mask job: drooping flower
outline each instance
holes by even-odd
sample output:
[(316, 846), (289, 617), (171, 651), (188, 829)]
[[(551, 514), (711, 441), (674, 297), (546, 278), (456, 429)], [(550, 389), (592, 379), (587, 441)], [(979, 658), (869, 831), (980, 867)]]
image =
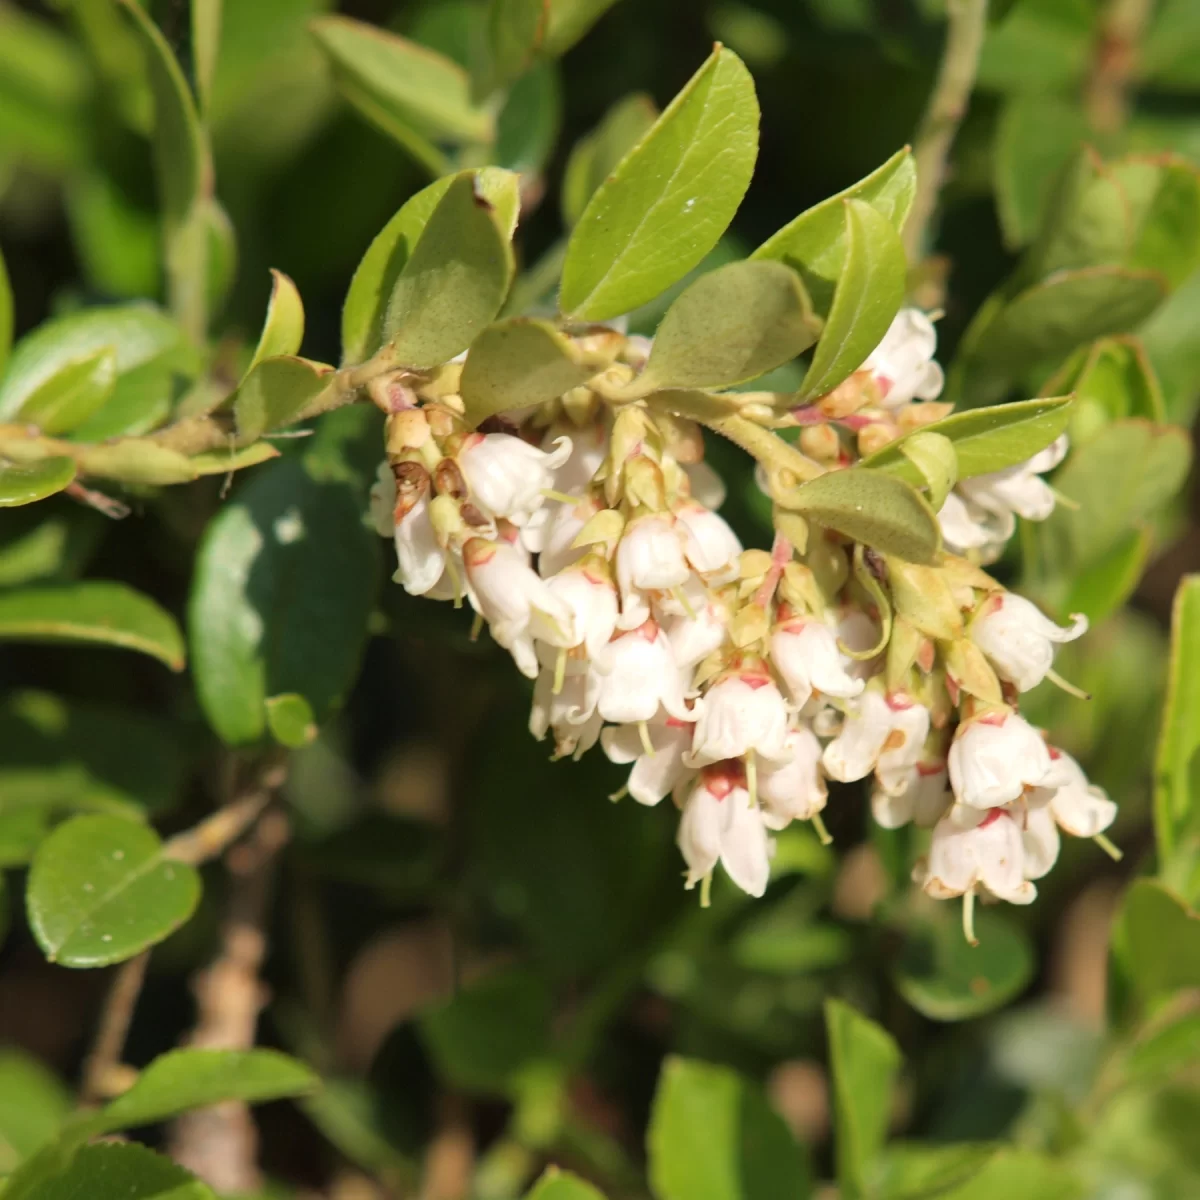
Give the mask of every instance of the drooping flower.
[[(548, 513), (544, 525), (538, 522), (538, 571), (544, 578), (554, 575), (588, 554), (587, 547), (577, 547), (573, 544), (589, 520), (599, 512), (602, 506), (598, 500), (587, 496), (574, 506), (555, 502), (539, 511)], [(530, 527), (526, 525), (523, 535)]]
[(572, 755), (578, 758), (599, 741), (603, 719), (595, 709), (599, 691), (599, 678), (593, 671), (569, 675), (560, 680), (559, 692), (555, 693), (556, 672), (546, 667), (539, 674), (535, 685), (529, 723), (530, 732), (540, 742), (549, 730), (554, 732), (557, 758)]
[(1005, 808), (991, 808), (984, 811), (972, 812), (955, 811), (940, 820), (934, 828), (927, 863), (919, 865), (913, 875), (928, 894), (937, 899), (949, 899), (977, 892), (1016, 904), (1029, 904), (1036, 896), (1036, 888), (1024, 876), (1024, 855), (1020, 827)]
[(686, 887), (691, 888), (708, 876), (719, 862), (736, 885), (751, 896), (759, 897), (765, 893), (770, 873), (770, 841), (761, 811), (750, 803), (742, 763), (735, 761), (707, 766), (685, 800), (676, 840), (688, 867)]
[[(630, 795), (640, 803), (651, 806), (657, 804), (672, 791), (692, 770), (683, 763), (683, 756), (691, 744), (692, 728), (690, 724), (671, 717), (648, 725), (645, 731), (634, 725), (609, 726), (601, 733), (601, 744), (609, 760), (616, 764), (634, 763), (626, 785)], [(647, 740), (653, 753), (648, 753), (646, 747)]]
[(1040, 476), (1056, 467), (1065, 457), (1069, 445), (1067, 435), (1063, 434), (1047, 447), (1023, 463), (997, 472), (972, 477), (959, 482), (958, 489), (966, 499), (984, 510), (999, 515), (1014, 513), (1028, 520), (1041, 521), (1050, 516), (1055, 506), (1055, 497), (1051, 488)]
[(815, 617), (788, 616), (774, 628), (770, 641), (770, 656), (772, 664), (785, 682), (794, 704), (800, 708), (816, 693), (843, 699), (855, 697), (863, 692), (864, 682), (851, 674), (850, 661), (839, 651), (835, 632)]
[(884, 762), (889, 781), (894, 771), (898, 776), (917, 760), (929, 723), (929, 713), (904, 692), (895, 692), (886, 696), (876, 687), (871, 687), (849, 705), (841, 732), (825, 747), (823, 758), (824, 769), (831, 778), (845, 783), (864, 778)]
[(786, 757), (778, 762), (765, 761), (758, 767), (757, 792), (759, 801), (763, 808), (763, 819), (769, 828), (782, 829), (792, 820), (810, 820), (826, 806), (827, 787), (821, 771), (821, 745), (810, 728), (802, 726), (789, 731), (784, 746)]
[(684, 553), (689, 564), (700, 576), (716, 586), (725, 583), (737, 577), (742, 545), (727, 522), (715, 512), (693, 500), (679, 505), (675, 512), (677, 527), (684, 537)]
[(691, 668), (723, 645), (727, 638), (730, 615), (727, 605), (719, 599), (711, 599), (692, 609), (694, 616), (684, 613), (671, 617), (666, 627), (676, 662), (682, 668)]
[(1048, 873), (1057, 859), (1060, 846), (1059, 829), (1074, 837), (1096, 838), (1109, 828), (1117, 816), (1117, 807), (1102, 788), (1090, 783), (1077, 761), (1063, 751), (1051, 747), (1051, 767), (1042, 784), (1029, 793), (1023, 838), (1026, 878), (1037, 879)]
[(739, 758), (751, 752), (765, 759), (782, 762), (787, 759), (788, 710), (784, 698), (764, 667), (751, 664), (722, 675), (705, 693), (696, 706), (696, 723), (691, 752), (686, 759), (689, 764), (697, 767), (725, 759)]
[(457, 456), (458, 464), (476, 506), (487, 516), (506, 519), (519, 526), (525, 524), (544, 503), (544, 491), (554, 486), (555, 470), (571, 456), (571, 440), (566, 437), (557, 438), (552, 451), (548, 453), (515, 436), (503, 433), (469, 434)]
[(948, 756), (949, 775), (955, 798), (960, 805), (978, 809), (989, 809), (1015, 801), (1028, 789), (1043, 784), (1052, 764), (1046, 745), (1039, 733), (1014, 711), (1001, 709), (968, 720), (959, 725)]
[(952, 553), (968, 556), (973, 555), (985, 564), (993, 562), (1000, 556), (1015, 530), (1015, 518), (1011, 512), (993, 513), (969, 501), (955, 491), (951, 491), (946, 497), (938, 517), (945, 547)]
[(908, 769), (903, 779), (894, 779), (890, 790), (878, 782), (872, 793), (871, 805), (874, 818), (882, 827), (890, 829), (900, 828), (911, 821), (920, 827), (926, 828), (934, 826), (954, 801), (949, 788), (946, 760), (923, 760)]
[[(618, 598), (606, 561), (602, 556), (594, 554), (546, 579), (549, 592), (563, 602), (572, 614), (572, 621), (558, 635), (547, 638), (548, 645), (569, 649), (576, 645), (581, 646), (588, 660), (594, 661), (600, 658), (615, 629), (618, 615)], [(561, 640), (564, 635), (577, 639), (568, 645)]]
[(671, 515), (666, 513), (653, 513), (634, 518), (626, 527), (617, 547), (616, 558), (617, 577), (622, 599), (622, 613), (618, 625), (623, 629), (637, 628), (650, 617), (650, 593), (680, 586), (688, 579), (690, 571), (684, 555), (683, 544)]
[(604, 719), (618, 724), (648, 722), (654, 719), (661, 707), (669, 716), (685, 721), (693, 720), (686, 701), (683, 676), (673, 657), (668, 639), (654, 620), (647, 620), (641, 627), (618, 635), (607, 645), (603, 658), (598, 709)]
[(904, 308), (898, 312), (878, 346), (869, 355), (862, 369), (869, 370), (878, 390), (881, 406), (891, 409), (900, 407), (916, 399), (933, 400), (941, 393), (944, 382), (943, 368), (934, 360), (937, 338), (933, 324), (923, 312), (914, 308)]
[(1087, 616), (1073, 614), (1069, 628), (1060, 628), (1047, 618), (1028, 600), (1009, 592), (994, 592), (986, 598), (970, 626), (970, 636), (983, 651), (1001, 677), (1013, 683), (1021, 693), (1040, 684), (1052, 667), (1056, 645), (1074, 640), (1088, 630)]

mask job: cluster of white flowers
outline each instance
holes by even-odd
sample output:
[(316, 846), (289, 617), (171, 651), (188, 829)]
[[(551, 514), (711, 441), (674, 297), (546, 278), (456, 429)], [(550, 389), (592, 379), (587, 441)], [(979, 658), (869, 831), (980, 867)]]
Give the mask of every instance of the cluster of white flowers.
[[(761, 896), (769, 883), (772, 835), (794, 820), (812, 821), (821, 837), (829, 783), (871, 779), (871, 812), (889, 829), (911, 822), (932, 830), (930, 848), (914, 876), (933, 897), (963, 896), (968, 932), (974, 895), (1026, 904), (1057, 856), (1060, 830), (1095, 838), (1112, 822), (1116, 809), (1068, 755), (1050, 746), (1016, 711), (1020, 694), (1051, 676), (1055, 646), (1085, 632), (1083, 617), (1064, 630), (982, 571), (1012, 534), (1016, 515), (1041, 520), (1054, 508), (1054, 494), (1039, 476), (1065, 454), (1065, 441), (1008, 471), (960, 482), (939, 514), (948, 552), (916, 585), (936, 590), (943, 613), (933, 628), (907, 613), (896, 587), (895, 621), (884, 620), (846, 539), (817, 529), (801, 553), (779, 535), (771, 552), (745, 549), (716, 509), (722, 501), (720, 481), (703, 462), (703, 433), (689, 420), (657, 416), (639, 402), (610, 406), (583, 387), (505, 427), (468, 431), (456, 395), (391, 413), (387, 454), (372, 498), (379, 534), (395, 538), (398, 582), (410, 593), (469, 603), (534, 686), (530, 731), (554, 739), (556, 756), (581, 755), (598, 743), (611, 761), (631, 767), (623, 793), (648, 806), (671, 796), (681, 812), (677, 835), (690, 886), (707, 886), (718, 863), (745, 892)], [(905, 309), (860, 371), (829, 395), (795, 413), (803, 450), (833, 468), (945, 414), (933, 326), (921, 312)], [(865, 566), (885, 594), (900, 563), (870, 554)], [(631, 338), (624, 362), (635, 371), (646, 351)]]

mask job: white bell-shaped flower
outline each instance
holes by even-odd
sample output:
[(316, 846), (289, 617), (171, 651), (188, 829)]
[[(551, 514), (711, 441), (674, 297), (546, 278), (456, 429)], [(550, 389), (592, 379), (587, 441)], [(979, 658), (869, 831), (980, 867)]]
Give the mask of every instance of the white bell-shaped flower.
[(864, 778), (885, 761), (889, 782), (894, 772), (897, 777), (918, 760), (929, 722), (929, 713), (904, 692), (897, 692), (887, 695), (877, 686), (872, 686), (848, 705), (846, 717), (840, 732), (825, 748), (823, 759), (824, 768), (829, 777), (842, 782), (850, 782)]
[(685, 556), (690, 565), (699, 575), (712, 584), (718, 586), (737, 577), (742, 545), (726, 521), (715, 512), (693, 500), (679, 505), (675, 512), (677, 528), (683, 535)]
[(1060, 628), (1042, 614), (1034, 604), (1020, 596), (1007, 592), (996, 592), (987, 597), (970, 626), (970, 636), (985, 654), (1001, 677), (1015, 685), (1018, 691), (1024, 692), (1038, 685), (1052, 668), (1056, 645), (1074, 640), (1087, 631), (1088, 623), (1086, 616), (1074, 614), (1069, 627)]
[(571, 438), (559, 437), (549, 453), (515, 436), (503, 433), (473, 434), (466, 438), (457, 456), (457, 462), (471, 493), (471, 499), (486, 516), (506, 519), (519, 526), (527, 522), (545, 501), (544, 490), (553, 487), (556, 469), (566, 462), (571, 453)]
[(997, 560), (1015, 531), (1015, 518), (1010, 511), (995, 513), (979, 507), (955, 491), (950, 491), (937, 515), (945, 548), (952, 553), (974, 558), (986, 564)]
[(678, 829), (677, 842), (688, 867), (686, 886), (691, 888), (708, 876), (719, 862), (736, 885), (751, 896), (763, 896), (769, 881), (771, 844), (760, 808), (751, 805), (740, 762), (717, 764), (706, 769), (687, 797)]
[(1051, 761), (1045, 742), (1039, 733), (1015, 712), (1008, 710), (993, 710), (980, 717), (973, 718), (959, 725), (948, 756), (950, 782), (957, 802), (969, 808), (989, 809), (1018, 800), (1027, 788), (1040, 786), (1050, 771)]
[(572, 610), (563, 600), (555, 596), (546, 583), (529, 565), (524, 551), (508, 541), (497, 542), (473, 537), (464, 546), (464, 564), (478, 610), (488, 623), (494, 640), (511, 652), (521, 672), (530, 678), (536, 678), (539, 669), (533, 639), (559, 639), (574, 646), (580, 639), (575, 635)]
[(890, 731), (876, 763), (876, 778), (880, 787), (889, 792), (906, 790), (911, 772), (919, 765), (931, 721), (929, 710), (904, 693), (898, 691), (887, 698), (892, 715), (892, 722)]
[(626, 527), (617, 546), (616, 569), (622, 604), (619, 627), (623, 629), (638, 628), (649, 618), (651, 593), (681, 586), (688, 580), (690, 570), (684, 555), (683, 543), (673, 517), (666, 513), (653, 513), (634, 518)]
[[(581, 645), (587, 659), (595, 661), (601, 657), (615, 629), (618, 615), (618, 598), (604, 559), (594, 555), (547, 579), (546, 584), (551, 593), (565, 604), (572, 614), (570, 626), (546, 639), (548, 645), (566, 649)], [(564, 635), (574, 637), (576, 641), (567, 646), (561, 639)]]
[[(616, 764), (634, 763), (626, 785), (629, 793), (639, 803), (650, 806), (656, 805), (676, 787), (692, 771), (683, 763), (683, 755), (691, 745), (692, 725), (674, 718), (648, 724), (644, 729), (634, 725), (608, 726), (601, 733), (602, 747), (609, 760)], [(647, 740), (653, 753), (646, 751)]]
[(691, 495), (698, 502), (713, 511), (719, 510), (725, 500), (727, 491), (723, 478), (706, 462), (702, 460), (697, 462), (685, 464), (684, 469), (687, 476)]
[(698, 767), (721, 760), (739, 758), (751, 752), (764, 759), (782, 762), (787, 760), (788, 709), (785, 700), (765, 669), (749, 666), (721, 676), (697, 703), (695, 711), (696, 722), (691, 753), (685, 758), (689, 765)]
[(563, 503), (554, 502), (546, 509), (549, 513), (544, 526), (539, 529), (538, 571), (544, 577), (550, 577), (583, 558), (588, 552), (588, 547), (575, 547), (573, 543), (588, 521), (600, 511), (602, 506), (598, 500), (587, 496), (574, 506)]
[(691, 617), (685, 613), (670, 618), (666, 628), (676, 662), (682, 668), (691, 668), (723, 645), (727, 639), (730, 614), (727, 605), (720, 600), (711, 599), (694, 608)]
[(927, 893), (938, 900), (979, 893), (1016, 904), (1029, 904), (1036, 896), (1036, 887), (1025, 878), (1021, 830), (1009, 812), (1002, 808), (993, 808), (974, 814), (954, 814), (944, 817), (934, 828), (927, 862), (913, 873)]
[[(569, 495), (581, 495), (603, 463), (608, 450), (608, 432), (602, 423), (597, 422), (584, 427), (571, 430), (569, 455), (557, 466), (551, 486), (557, 491)], [(549, 454), (556, 453), (563, 429), (557, 426), (543, 438), (542, 449)]]
[(1117, 806), (1099, 786), (1090, 783), (1077, 761), (1067, 753), (1050, 747), (1051, 767), (1041, 784), (1029, 797), (1030, 808), (1045, 804), (1051, 812), (1056, 823), (1067, 833), (1075, 837), (1092, 838), (1108, 829), (1117, 816)]
[(853, 661), (839, 651), (837, 633), (815, 617), (791, 616), (779, 623), (771, 635), (769, 651), (772, 664), (786, 685), (795, 705), (802, 708), (814, 694), (845, 699), (859, 696), (865, 684), (850, 673)]
[(1024, 815), (1021, 831), (1023, 858), (1023, 872), (1026, 879), (1037, 880), (1048, 874), (1055, 864), (1060, 851), (1061, 839), (1058, 828), (1048, 805), (1036, 807), (1030, 806)]
[(922, 761), (907, 769), (901, 787), (899, 779), (893, 779), (891, 791), (878, 783), (871, 795), (872, 814), (879, 825), (889, 829), (899, 828), (911, 821), (922, 828), (931, 828), (942, 818), (954, 800), (949, 788), (947, 766), (944, 760)]
[(776, 764), (766, 760), (758, 767), (757, 794), (763, 809), (763, 820), (770, 829), (782, 829), (792, 820), (810, 820), (826, 806), (827, 787), (821, 771), (821, 745), (810, 728), (803, 726), (789, 731), (785, 743), (786, 758)]
[(1055, 497), (1051, 487), (1039, 476), (1059, 465), (1069, 449), (1067, 435), (1063, 434), (1049, 446), (1025, 462), (998, 472), (973, 477), (959, 482), (958, 487), (966, 499), (981, 508), (996, 514), (1015, 514), (1029, 520), (1040, 521), (1049, 517), (1055, 506)]
[(878, 390), (882, 408), (897, 408), (916, 399), (933, 400), (941, 393), (944, 383), (944, 373), (933, 357), (936, 351), (937, 336), (932, 322), (923, 312), (914, 308), (904, 308), (897, 313), (879, 345), (871, 352), (862, 368), (870, 371)]
[(606, 648), (600, 668), (604, 673), (601, 679), (598, 709), (605, 720), (618, 724), (649, 722), (663, 709), (667, 715), (686, 722), (693, 719), (686, 701), (684, 678), (673, 657), (669, 641), (655, 621), (649, 620), (640, 627), (616, 636)]
[(430, 518), (428, 497), (423, 494), (395, 526), (393, 537), (398, 565), (393, 577), (410, 595), (422, 595), (430, 593), (442, 578), (446, 565), (446, 554), (439, 544)]
[(555, 673), (552, 669), (543, 669), (537, 677), (529, 721), (530, 733), (540, 742), (550, 730), (554, 731), (557, 757), (572, 755), (579, 757), (599, 740), (603, 721), (596, 709), (596, 703), (599, 693), (599, 677), (592, 671), (563, 677), (558, 693), (554, 693)]

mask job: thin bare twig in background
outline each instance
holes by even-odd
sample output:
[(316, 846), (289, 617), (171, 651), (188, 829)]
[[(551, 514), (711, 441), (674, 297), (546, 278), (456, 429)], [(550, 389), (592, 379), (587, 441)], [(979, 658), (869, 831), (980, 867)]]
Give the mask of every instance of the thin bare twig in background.
[(79, 1103), (86, 1105), (94, 1104), (118, 1094), (128, 1083), (128, 1070), (119, 1065), (136, 1005), (145, 978), (150, 952), (146, 951), (122, 964), (115, 973), (102, 1010), (94, 1043), (85, 1063)]
[(1155, 0), (1111, 0), (1101, 19), (1099, 38), (1085, 92), (1085, 108), (1090, 125), (1096, 132), (1107, 134), (1117, 132), (1126, 123), (1131, 107), (1130, 91), (1136, 77), (1139, 45), (1155, 5)]
[(949, 0), (947, 7), (947, 34), (937, 78), (914, 142), (914, 157), (917, 175), (916, 194), (902, 237), (910, 264), (916, 265), (925, 255), (939, 195), (944, 182), (950, 149), (967, 109), (974, 84), (987, 23), (987, 0)]
[(437, 1129), (426, 1151), (417, 1200), (466, 1200), (470, 1196), (476, 1155), (474, 1137), (470, 1124), (467, 1104), (461, 1096), (450, 1093), (440, 1098)]

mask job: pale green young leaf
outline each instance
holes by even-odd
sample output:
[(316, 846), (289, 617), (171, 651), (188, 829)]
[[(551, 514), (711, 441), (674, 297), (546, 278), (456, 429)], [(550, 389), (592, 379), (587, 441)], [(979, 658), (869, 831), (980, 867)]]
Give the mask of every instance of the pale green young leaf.
[[(956, 453), (958, 479), (964, 479), (1005, 469), (1025, 461), (1052, 443), (1065, 429), (1070, 418), (1072, 399), (1067, 396), (1018, 402), (958, 413), (922, 428), (918, 433), (939, 435), (950, 441)], [(925, 480), (916, 465), (906, 456), (905, 449), (915, 433), (894, 441), (864, 460), (861, 465), (888, 472), (919, 486)]]
[(28, 1200), (123, 1200), (216, 1200), (216, 1194), (204, 1183), (166, 1157), (136, 1143), (103, 1143), (81, 1148), (63, 1164), (61, 1170), (50, 1173), (30, 1190), (20, 1193)]
[(72, 1097), (60, 1079), (37, 1059), (19, 1050), (0, 1049), (0, 1176), (9, 1175), (21, 1160), (27, 1158), (51, 1140), (72, 1109)]
[[(1000, 1147), (979, 1169), (936, 1193), (937, 1200), (1011, 1200), (1015, 1195), (1027, 1200), (1082, 1200), (1087, 1193), (1072, 1161), (1025, 1149), (1006, 1145)], [(923, 1200), (928, 1193), (919, 1193), (910, 1200)]]
[(69, 967), (94, 968), (125, 960), (164, 939), (191, 917), (200, 896), (200, 878), (192, 866), (168, 859), (158, 835), (144, 824), (111, 815), (84, 815), (65, 821), (41, 843), (33, 859), (27, 889), (27, 910), (31, 931), (48, 959)]
[(808, 1195), (812, 1180), (806, 1154), (757, 1087), (728, 1067), (671, 1056), (664, 1063), (652, 1110), (648, 1138), (650, 1181), (658, 1200), (797, 1200)]
[[(383, 318), (382, 337), (397, 364), (418, 368), (442, 364), (467, 347), (500, 310), (510, 285), (514, 266), (506, 206), (499, 205), (482, 187), (472, 172), (456, 177), (437, 203), (393, 287)], [(516, 194), (516, 177), (507, 173), (507, 191)]]
[(489, 143), (493, 137), (493, 121), (487, 110), (471, 103), (467, 74), (454, 62), (435, 51), (368, 24), (337, 15), (315, 19), (310, 27), (334, 69), (335, 77), (346, 98), (373, 120), (379, 114), (398, 125), (411, 127), (421, 137), (465, 143)]
[(4, 377), (5, 369), (12, 344), (14, 322), (13, 301), (11, 288), (3, 255), (0, 253), (0, 380)]
[(896, 1042), (886, 1031), (840, 1000), (830, 999), (824, 1004), (831, 1070), (838, 1182), (848, 1200), (866, 1195), (875, 1165), (884, 1147), (892, 1109), (892, 1089), (902, 1061)]
[(557, 330), (551, 322), (527, 318), (510, 318), (489, 326), (473, 341), (464, 366), (460, 386), (468, 424), (473, 427), (494, 414), (555, 399), (570, 389), (585, 382), (604, 367), (604, 361), (593, 362), (581, 352), (574, 342)]
[(596, 190), (572, 234), (564, 264), (560, 306), (569, 317), (599, 321), (624, 313), (653, 298), (693, 267), (713, 248), (733, 217), (748, 186), (757, 153), (759, 111), (752, 78), (734, 53), (719, 46), (646, 134)]
[(564, 223), (571, 227), (578, 222), (593, 194), (632, 148), (646, 135), (659, 116), (653, 100), (643, 93), (634, 93), (615, 103), (607, 112), (599, 125), (573, 146), (564, 171), (561, 193), (561, 205)]
[(153, 600), (121, 583), (90, 580), (61, 586), (28, 588), (0, 593), (0, 639), (36, 642), (70, 642), (93, 643), (138, 651), (156, 658), (175, 671), (184, 667), (184, 643), (174, 619)]
[(167, 362), (152, 361), (118, 376), (113, 391), (103, 406), (69, 432), (69, 440), (82, 444), (91, 444), (121, 437), (134, 437), (150, 433), (162, 425), (171, 414), (177, 386), (184, 383)]
[(843, 200), (846, 240), (844, 262), (834, 290), (828, 317), (800, 391), (804, 398), (813, 398), (829, 391), (858, 368), (883, 337), (903, 301), (907, 266), (900, 238), (891, 222), (869, 203), (856, 199)]
[(197, 476), (216, 475), (223, 475), (265, 462), (278, 457), (281, 452), (268, 442), (260, 441), (241, 448), (227, 451), (217, 450), (194, 456), (189, 460)]
[(821, 328), (800, 279), (790, 268), (774, 262), (739, 262), (703, 274), (683, 292), (669, 308), (657, 332), (650, 358), (635, 386), (642, 393), (661, 388), (723, 387), (756, 378), (792, 359), (812, 344)]
[(316, 738), (318, 731), (311, 707), (304, 697), (296, 693), (288, 693), (268, 698), (265, 702), (267, 726), (272, 736), (282, 745), (295, 749), (311, 744)]
[(915, 192), (915, 171), (911, 153), (907, 147), (899, 151), (873, 172), (852, 186), (805, 211), (774, 234), (751, 255), (753, 259), (773, 259), (785, 262), (802, 276), (818, 314), (827, 314), (846, 259), (848, 239), (844, 200), (858, 200), (873, 206), (898, 232), (903, 229)]
[(65, 365), (41, 384), (25, 399), (16, 415), (16, 420), (36, 426), (45, 434), (56, 435), (72, 431), (103, 407), (113, 392), (117, 376), (116, 355), (112, 348), (106, 347), (84, 358)]
[(14, 507), (29, 504), (60, 492), (73, 482), (76, 474), (76, 463), (68, 456), (54, 456), (22, 464), (11, 463), (0, 466), (0, 507)]
[(943, 434), (928, 430), (919, 430), (904, 439), (900, 449), (901, 454), (917, 469), (921, 482), (928, 491), (930, 507), (936, 512), (940, 510), (958, 477), (957, 453), (953, 442)]
[(78, 458), (81, 474), (137, 485), (162, 486), (188, 482), (196, 478), (196, 471), (188, 458), (181, 453), (148, 439), (128, 438), (104, 445), (92, 446), (80, 451)]
[(526, 1195), (524, 1200), (604, 1200), (602, 1193), (589, 1183), (570, 1173), (563, 1171), (556, 1167), (549, 1167)]
[(1160, 863), (1169, 869), (1184, 830), (1190, 827), (1200, 829), (1196, 816), (1200, 809), (1200, 575), (1188, 575), (1180, 582), (1174, 598), (1167, 692), (1154, 769), (1154, 825)]
[(196, 88), (201, 110), (207, 113), (211, 106), (212, 93), (220, 42), (223, 0), (191, 0), (192, 51)]
[(975, 1178), (1000, 1148), (1000, 1143), (974, 1142), (960, 1142), (948, 1143), (891, 1141), (883, 1151), (874, 1180), (879, 1195), (889, 1200), (929, 1200)]
[(261, 360), (252, 368), (239, 388), (233, 405), (239, 438), (246, 440), (256, 439), (265, 432), (276, 429), (296, 421), (312, 401), (326, 388), (333, 373), (333, 367), (298, 357), (274, 357)]

